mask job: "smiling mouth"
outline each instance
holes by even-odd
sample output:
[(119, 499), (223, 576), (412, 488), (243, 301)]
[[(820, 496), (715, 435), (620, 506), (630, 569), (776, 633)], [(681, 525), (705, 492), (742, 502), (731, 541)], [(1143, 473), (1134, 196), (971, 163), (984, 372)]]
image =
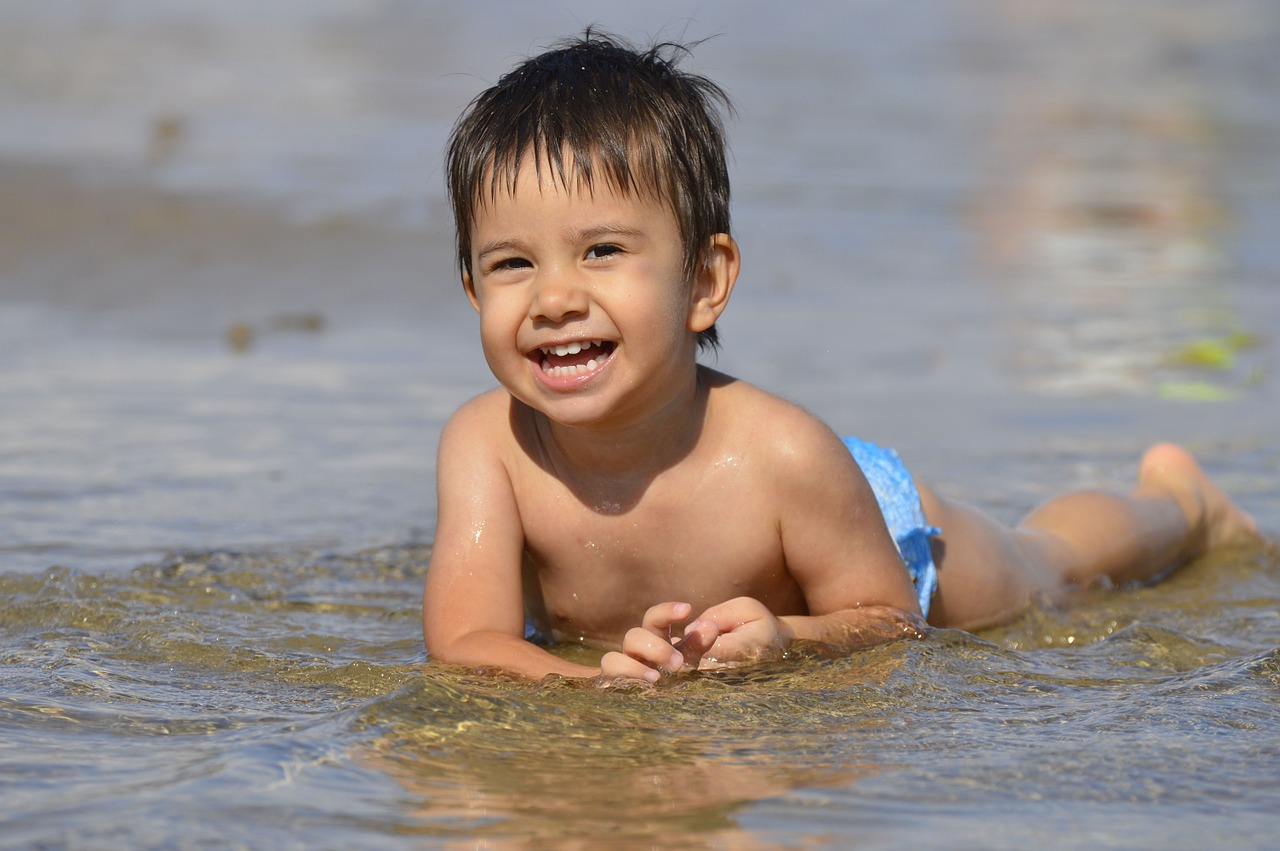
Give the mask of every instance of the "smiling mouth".
[(551, 346), (541, 347), (534, 353), (535, 357), (540, 356), (540, 364), (543, 372), (552, 378), (566, 378), (591, 373), (605, 363), (613, 353), (615, 345), (612, 341), (584, 340)]

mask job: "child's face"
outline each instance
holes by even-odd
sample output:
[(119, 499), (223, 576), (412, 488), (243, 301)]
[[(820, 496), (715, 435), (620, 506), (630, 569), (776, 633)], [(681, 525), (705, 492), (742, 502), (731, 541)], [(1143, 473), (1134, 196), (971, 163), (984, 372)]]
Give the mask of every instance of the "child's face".
[(504, 192), (479, 207), (472, 231), (471, 275), (463, 280), (479, 315), (483, 349), (492, 372), (515, 397), (565, 425), (602, 425), (646, 416), (687, 388), (696, 354), (692, 285), (683, 266), (682, 244), (676, 218), (668, 206), (645, 193), (619, 194), (601, 180), (592, 192), (580, 188), (568, 189), (548, 177), (539, 182), (531, 159), (525, 159), (513, 194)]

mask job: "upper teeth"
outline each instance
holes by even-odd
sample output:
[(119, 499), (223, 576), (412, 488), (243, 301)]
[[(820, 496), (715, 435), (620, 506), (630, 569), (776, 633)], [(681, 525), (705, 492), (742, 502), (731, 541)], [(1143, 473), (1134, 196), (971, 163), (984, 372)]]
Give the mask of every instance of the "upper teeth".
[(597, 347), (601, 347), (601, 341), (597, 340), (589, 341), (577, 341), (566, 344), (540, 348), (543, 353), (548, 355), (553, 354), (559, 356), (564, 356), (578, 353), (593, 346)]

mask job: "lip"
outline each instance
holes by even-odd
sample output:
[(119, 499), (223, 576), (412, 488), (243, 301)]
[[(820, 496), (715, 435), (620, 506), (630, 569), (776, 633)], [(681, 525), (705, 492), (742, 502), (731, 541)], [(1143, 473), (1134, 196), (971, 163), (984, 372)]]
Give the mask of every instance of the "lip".
[[(575, 338), (544, 343), (528, 352), (526, 356), (535, 377), (544, 387), (557, 392), (567, 392), (576, 390), (600, 376), (611, 365), (618, 346), (614, 341), (597, 338), (584, 339)], [(549, 359), (553, 359), (557, 348), (561, 349), (560, 357), (570, 356), (574, 361), (568, 365), (555, 366), (549, 363)], [(598, 353), (592, 351), (599, 348)]]

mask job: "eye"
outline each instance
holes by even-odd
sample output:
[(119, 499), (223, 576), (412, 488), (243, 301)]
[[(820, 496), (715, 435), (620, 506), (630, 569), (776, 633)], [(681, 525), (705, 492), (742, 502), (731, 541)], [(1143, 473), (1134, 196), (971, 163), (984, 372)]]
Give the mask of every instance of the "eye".
[(531, 267), (531, 262), (524, 258), (516, 256), (501, 259), (493, 263), (490, 268), (491, 271), (511, 270)]
[(586, 254), (586, 259), (591, 260), (602, 260), (623, 252), (619, 246), (612, 244), (599, 244), (591, 247)]

